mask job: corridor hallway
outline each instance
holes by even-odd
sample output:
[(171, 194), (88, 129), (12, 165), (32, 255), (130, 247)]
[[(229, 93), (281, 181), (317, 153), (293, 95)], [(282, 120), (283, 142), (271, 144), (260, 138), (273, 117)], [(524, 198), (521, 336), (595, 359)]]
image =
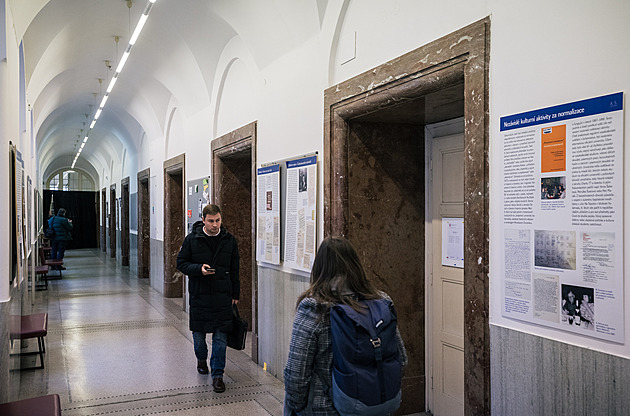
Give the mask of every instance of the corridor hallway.
[[(224, 393), (213, 393), (210, 375), (198, 375), (192, 344), (192, 335), (188, 329), (188, 316), (182, 309), (182, 299), (165, 299), (144, 280), (139, 279), (98, 249), (68, 250), (64, 262), (67, 267), (62, 280), (49, 280), (48, 290), (34, 292), (33, 312), (48, 312), (49, 317), (44, 370), (20, 371), (20, 399), (55, 393), (60, 395), (63, 416), (92, 415), (150, 415), (161, 414), (184, 415), (281, 415), (284, 392), (282, 383), (253, 362), (250, 357), (251, 344), (242, 352), (228, 348), (224, 379), (227, 389)], [(22, 360), (33, 360), (35, 355)]]

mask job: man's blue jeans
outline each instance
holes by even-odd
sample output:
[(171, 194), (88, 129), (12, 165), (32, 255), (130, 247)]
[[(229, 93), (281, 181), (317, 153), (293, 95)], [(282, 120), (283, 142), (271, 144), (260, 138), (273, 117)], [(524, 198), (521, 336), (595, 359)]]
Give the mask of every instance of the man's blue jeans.
[(53, 240), (52, 242), (51, 253), (51, 260), (61, 260), (64, 258), (64, 254), (67, 246), (68, 241), (66, 240)]
[[(211, 375), (212, 379), (224, 377), (223, 376), (226, 360), (227, 334), (223, 332), (218, 331), (213, 333), (212, 338), (212, 352), (210, 361)], [(208, 354), (208, 350), (206, 342), (206, 333), (200, 332), (193, 332), (194, 349), (197, 360), (207, 360)]]

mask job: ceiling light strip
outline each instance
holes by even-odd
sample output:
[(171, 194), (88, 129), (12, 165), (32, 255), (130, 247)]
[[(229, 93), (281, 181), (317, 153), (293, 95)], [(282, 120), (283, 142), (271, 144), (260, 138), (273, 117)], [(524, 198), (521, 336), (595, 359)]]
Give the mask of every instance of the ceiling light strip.
[(77, 152), (71, 167), (73, 169), (88, 139), (90, 131), (92, 130), (98, 118), (99, 118), (112, 90), (118, 79), (119, 75), (127, 61), (133, 46), (137, 40), (148, 18), (149, 13), (156, 0), (149, 0), (129, 41), (129, 43), (117, 67), (104, 96), (95, 114), (88, 131), (78, 151)]

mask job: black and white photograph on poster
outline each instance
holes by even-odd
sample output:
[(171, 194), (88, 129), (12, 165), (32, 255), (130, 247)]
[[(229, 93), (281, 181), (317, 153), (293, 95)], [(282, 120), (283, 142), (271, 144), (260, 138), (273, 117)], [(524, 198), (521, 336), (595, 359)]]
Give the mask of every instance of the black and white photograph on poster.
[(566, 176), (557, 177), (541, 178), (541, 200), (550, 200), (565, 199), (566, 195)]
[(307, 178), (307, 168), (300, 168), (299, 171), (299, 183), (298, 190), (299, 192), (303, 192), (307, 191), (308, 187)]
[(561, 269), (576, 270), (576, 236), (574, 231), (535, 230), (535, 240), (534, 244), (535, 256), (535, 266)]
[(595, 314), (594, 289), (591, 288), (562, 284), (561, 319), (562, 323), (568, 325), (585, 330), (594, 330), (595, 326)]

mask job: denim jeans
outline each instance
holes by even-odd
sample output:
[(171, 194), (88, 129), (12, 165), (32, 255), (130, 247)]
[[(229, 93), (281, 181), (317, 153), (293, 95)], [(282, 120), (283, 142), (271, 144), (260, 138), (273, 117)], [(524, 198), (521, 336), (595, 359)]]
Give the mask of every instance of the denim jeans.
[(52, 260), (56, 259), (61, 260), (64, 258), (64, 254), (67, 246), (68, 241), (66, 240), (54, 240), (52, 241), (51, 250), (51, 258)]
[[(211, 375), (213, 379), (223, 377), (226, 360), (227, 334), (223, 332), (218, 331), (213, 333), (212, 338), (212, 352), (210, 361)], [(208, 354), (208, 350), (206, 342), (206, 333), (200, 332), (193, 332), (194, 351), (198, 360), (207, 360)]]

